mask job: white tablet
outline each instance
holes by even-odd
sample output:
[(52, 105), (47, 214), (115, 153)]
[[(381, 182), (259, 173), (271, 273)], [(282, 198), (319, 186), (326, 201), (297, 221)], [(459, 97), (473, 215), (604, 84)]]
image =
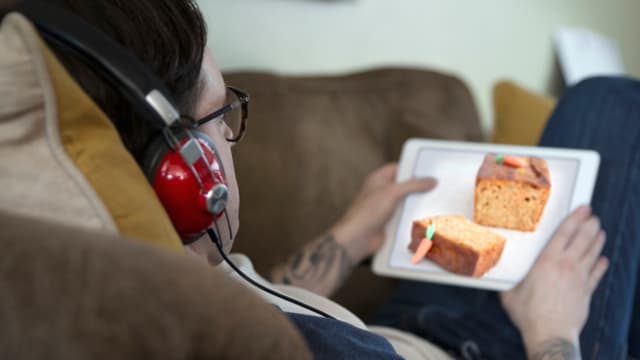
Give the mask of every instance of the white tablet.
[[(373, 271), (380, 275), (495, 290), (507, 290), (513, 287), (525, 276), (559, 224), (573, 209), (582, 204), (590, 203), (600, 161), (598, 152), (583, 150), (443, 141), (420, 139), (410, 139), (404, 145), (396, 178), (398, 182), (414, 177), (434, 177), (438, 179), (438, 186), (430, 192), (409, 195), (398, 208), (386, 229), (386, 241), (374, 258)], [(461, 214), (473, 221), (475, 179), (479, 168), (488, 153), (539, 157), (546, 159), (551, 179), (551, 188), (545, 209), (535, 231), (528, 232), (498, 228), (487, 228), (507, 238), (504, 249), (496, 265), (480, 277), (476, 278), (451, 273), (426, 258), (414, 265), (411, 261), (413, 254), (408, 248), (411, 238), (411, 228), (414, 220), (438, 215)]]

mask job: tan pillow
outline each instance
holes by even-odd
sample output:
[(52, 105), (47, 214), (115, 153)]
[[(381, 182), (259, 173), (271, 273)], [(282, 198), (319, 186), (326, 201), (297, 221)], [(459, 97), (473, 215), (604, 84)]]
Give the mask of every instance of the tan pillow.
[(5, 191), (0, 195), (0, 208), (61, 223), (122, 234), (180, 252), (184, 251), (182, 245), (168, 217), (142, 172), (122, 144), (114, 127), (104, 114), (74, 81), (43, 42), (29, 21), (19, 14), (10, 14), (3, 18), (0, 33), (1, 64), (0, 77), (2, 87), (0, 101), (0, 171), (7, 174), (0, 182)]
[(89, 183), (66, 153), (60, 141), (55, 95), (52, 90), (50, 78), (42, 54), (40, 40), (34, 33), (28, 22), (18, 15), (11, 15), (3, 19), (0, 31), (0, 190), (0, 208), (15, 213), (66, 224), (74, 225), (116, 234), (118, 230), (110, 214)]
[(493, 93), (495, 120), (495, 127), (492, 142), (496, 143), (526, 145), (533, 145), (537, 144), (547, 121), (552, 111), (555, 104), (555, 100), (549, 97), (534, 93), (525, 89), (510, 81), (500, 81), (494, 86)]
[[(136, 162), (124, 147), (115, 128), (105, 115), (72, 78), (39, 36), (31, 24), (19, 14), (10, 14), (3, 19), (0, 41), (2, 92), (0, 118), (0, 158), (8, 173), (2, 183), (7, 194), (0, 196), (0, 208), (15, 209), (17, 213), (51, 219), (63, 223), (114, 232), (114, 228), (127, 237), (140, 239), (179, 252), (183, 251), (182, 245), (166, 213)], [(49, 181), (53, 175), (56, 181)]]

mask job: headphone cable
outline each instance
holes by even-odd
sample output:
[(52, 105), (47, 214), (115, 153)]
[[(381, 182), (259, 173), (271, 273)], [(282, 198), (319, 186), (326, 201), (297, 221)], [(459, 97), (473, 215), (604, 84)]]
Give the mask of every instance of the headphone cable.
[[(239, 269), (236, 265), (232, 263), (224, 252), (219, 238), (213, 230), (210, 227), (207, 232), (211, 240), (216, 246), (219, 252), (226, 263), (245, 280), (254, 286), (265, 292), (301, 307), (313, 312), (326, 318), (336, 320), (336, 318), (323, 311), (288, 296), (275, 291), (264, 286), (252, 279)], [(217, 228), (217, 222), (215, 222), (216, 230)], [(226, 217), (226, 210), (225, 215)]]

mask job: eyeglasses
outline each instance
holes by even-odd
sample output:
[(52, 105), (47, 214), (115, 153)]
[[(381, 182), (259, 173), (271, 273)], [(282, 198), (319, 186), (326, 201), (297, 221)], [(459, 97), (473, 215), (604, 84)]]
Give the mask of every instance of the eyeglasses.
[(235, 143), (241, 140), (246, 130), (248, 117), (248, 103), (250, 99), (249, 95), (245, 92), (237, 88), (231, 86), (227, 86), (227, 100), (225, 105), (221, 108), (197, 121), (197, 126), (200, 126), (210, 121), (222, 116), (222, 119), (232, 132), (232, 138), (226, 138), (227, 141)]

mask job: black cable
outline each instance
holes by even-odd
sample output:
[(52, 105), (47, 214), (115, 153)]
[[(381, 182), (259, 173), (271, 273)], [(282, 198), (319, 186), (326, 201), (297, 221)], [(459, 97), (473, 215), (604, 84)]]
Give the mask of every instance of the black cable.
[[(219, 238), (210, 227), (207, 232), (211, 240), (215, 245), (226, 263), (237, 273), (244, 279), (254, 286), (265, 292), (306, 309), (316, 313), (326, 318), (337, 320), (334, 317), (316, 308), (297, 300), (268, 288), (258, 283), (245, 274), (231, 262), (223, 251), (221, 242)], [(216, 229), (217, 227), (217, 221), (216, 223)], [(226, 217), (226, 210), (225, 215)]]

